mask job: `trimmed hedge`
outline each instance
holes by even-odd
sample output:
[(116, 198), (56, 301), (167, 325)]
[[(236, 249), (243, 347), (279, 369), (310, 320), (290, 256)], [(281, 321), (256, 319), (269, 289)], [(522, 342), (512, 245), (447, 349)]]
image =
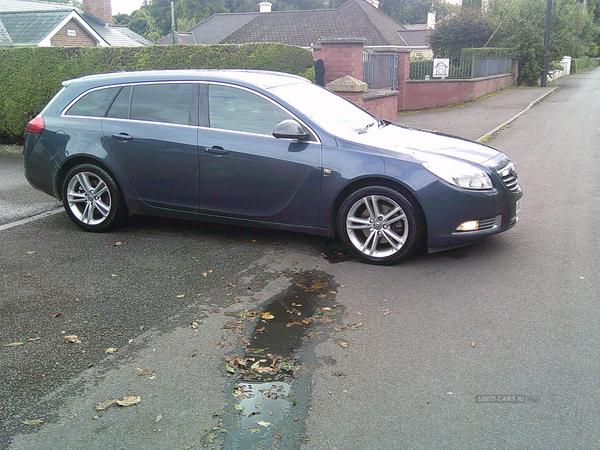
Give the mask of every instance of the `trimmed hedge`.
[(314, 81), (313, 57), (311, 51), (298, 47), (275, 43), (271, 44), (257, 44), (238, 45), (188, 45), (137, 47), (32, 47), (4, 49), (0, 50), (0, 139), (12, 142), (22, 142), (27, 122), (42, 109), (61, 87), (62, 81), (86, 75), (113, 72), (120, 69), (127, 71), (167, 69), (223, 69), (227, 68), (271, 70), (301, 75)]
[(600, 59), (596, 58), (592, 58), (585, 56), (580, 58), (573, 58), (571, 64), (571, 74), (578, 73), (589, 69), (597, 67), (599, 64)]

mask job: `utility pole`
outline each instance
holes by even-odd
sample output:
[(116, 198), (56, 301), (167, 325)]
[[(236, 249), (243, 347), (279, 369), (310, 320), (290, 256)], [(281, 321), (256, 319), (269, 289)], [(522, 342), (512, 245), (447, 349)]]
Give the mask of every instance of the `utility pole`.
[(546, 87), (546, 83), (548, 71), (548, 64), (550, 33), (551, 16), (552, 4), (552, 0), (547, 0), (546, 23), (545, 27), (544, 50), (543, 70), (542, 74), (541, 83), (541, 87)]
[(176, 44), (176, 39), (175, 22), (174, 3), (175, 2), (171, 1), (171, 17), (172, 43), (175, 44)]

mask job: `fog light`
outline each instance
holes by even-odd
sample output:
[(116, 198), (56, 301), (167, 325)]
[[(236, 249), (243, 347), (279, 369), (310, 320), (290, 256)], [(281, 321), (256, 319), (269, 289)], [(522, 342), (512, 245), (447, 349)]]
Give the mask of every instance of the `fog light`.
[(468, 221), (461, 224), (456, 228), (456, 231), (461, 232), (471, 231), (475, 231), (479, 229), (479, 223), (478, 219), (473, 221)]

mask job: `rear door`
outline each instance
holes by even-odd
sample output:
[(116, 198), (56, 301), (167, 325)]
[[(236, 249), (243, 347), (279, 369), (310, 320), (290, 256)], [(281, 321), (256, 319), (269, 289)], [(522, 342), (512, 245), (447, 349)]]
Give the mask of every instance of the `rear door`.
[(208, 87), (207, 99), (203, 104), (201, 95), (201, 118), (204, 107), (209, 111), (206, 115), (207, 127), (199, 128), (200, 190), (200, 210), (212, 213), (307, 226), (316, 226), (318, 221), (321, 163), (321, 146), (316, 137), (305, 142), (274, 138), (271, 134), (276, 124), (286, 119), (295, 119), (288, 112), (262, 95), (239, 87), (211, 83)]
[(197, 211), (199, 206), (199, 174), (197, 140), (198, 108), (198, 83), (171, 83), (149, 83), (123, 87), (113, 103), (102, 123), (103, 135), (112, 154), (126, 177), (143, 201), (151, 205), (173, 209)]

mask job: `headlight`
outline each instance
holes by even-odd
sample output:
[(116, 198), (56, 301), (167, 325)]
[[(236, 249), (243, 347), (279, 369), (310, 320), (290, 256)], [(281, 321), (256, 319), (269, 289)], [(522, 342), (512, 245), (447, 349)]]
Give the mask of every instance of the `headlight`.
[(481, 190), (492, 189), (493, 187), (491, 180), (487, 174), (482, 170), (472, 165), (458, 161), (447, 161), (441, 162), (438, 161), (422, 163), (424, 167), (438, 177), (451, 184), (466, 189)]

